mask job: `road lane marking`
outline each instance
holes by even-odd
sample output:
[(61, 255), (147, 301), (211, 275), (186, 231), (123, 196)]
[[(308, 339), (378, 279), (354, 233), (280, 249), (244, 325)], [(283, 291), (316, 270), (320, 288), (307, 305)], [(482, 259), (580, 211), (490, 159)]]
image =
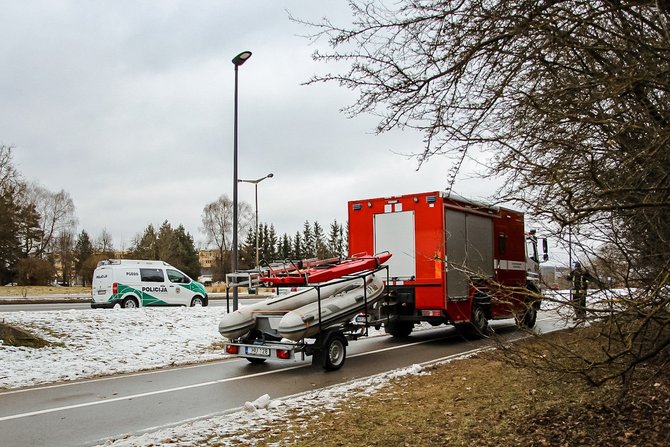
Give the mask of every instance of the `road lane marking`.
[(283, 371), (301, 368), (307, 365), (300, 365), (277, 370), (269, 371), (217, 380), (159, 390), (120, 397), (59, 407), (18, 414), (2, 417), (0, 417), (0, 422), (27, 417), (55, 412), (68, 410), (104, 404), (156, 395), (214, 385), (239, 380), (257, 377)]
[[(303, 364), (274, 370), (210, 381), (142, 393), (120, 397), (64, 406), (0, 417), (0, 422), (68, 410), (110, 403), (168, 393), (203, 387), (252, 378), (278, 373), (311, 366), (311, 364)], [(347, 356), (352, 358), (415, 346), (454, 337), (455, 334), (409, 343), (374, 350)], [(71, 384), (61, 384), (48, 387), (40, 388), (45, 389), (58, 386), (73, 385)], [(442, 359), (446, 359), (454, 355), (464, 355), (462, 354), (453, 354)], [(151, 374), (147, 372), (135, 375)], [(36, 390), (34, 389), (29, 389), (20, 391)], [(10, 392), (2, 394), (10, 394)]]
[[(303, 364), (274, 370), (210, 381), (142, 393), (108, 399), (101, 400), (41, 410), (0, 417), (0, 422), (51, 413), (105, 404), (134, 399), (180, 391), (214, 385), (273, 374), (311, 366), (311, 364)], [(436, 341), (448, 337), (439, 337), (417, 342), (386, 348), (371, 351), (350, 356), (350, 357), (368, 355), (393, 349), (398, 349)]]

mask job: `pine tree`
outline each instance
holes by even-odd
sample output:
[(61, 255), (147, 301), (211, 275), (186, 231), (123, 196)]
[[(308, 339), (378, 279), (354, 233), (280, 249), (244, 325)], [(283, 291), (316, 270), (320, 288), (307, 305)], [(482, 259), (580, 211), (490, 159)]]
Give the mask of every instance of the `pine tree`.
[(343, 236), (343, 231), (342, 226), (337, 223), (337, 220), (334, 220), (330, 226), (330, 230), (328, 238), (328, 242), (327, 246), (329, 255), (331, 257), (345, 257), (344, 249)]
[(304, 258), (311, 258), (316, 256), (315, 243), (314, 237), (311, 226), (309, 221), (305, 221), (302, 234), (303, 242), (302, 246), (303, 250), (302, 254)]
[(279, 258), (283, 260), (292, 258), (292, 242), (290, 237), (286, 234), (284, 234), (281, 239), (279, 246)]
[(193, 279), (197, 279), (200, 274), (200, 265), (197, 250), (196, 250), (192, 236), (186, 231), (181, 223), (173, 233), (173, 235), (176, 251), (173, 266), (181, 270)]
[(130, 250), (129, 254), (132, 259), (140, 259), (155, 260), (159, 259), (158, 240), (158, 236), (152, 224), (149, 224), (142, 235), (136, 237)]
[(297, 231), (293, 240), (293, 246), (291, 256), (294, 259), (298, 260), (303, 258), (304, 256), (303, 243), (301, 233)]
[(313, 225), (314, 249), (315, 256), (320, 259), (328, 259), (329, 255), (324, 232), (320, 224), (316, 220)]

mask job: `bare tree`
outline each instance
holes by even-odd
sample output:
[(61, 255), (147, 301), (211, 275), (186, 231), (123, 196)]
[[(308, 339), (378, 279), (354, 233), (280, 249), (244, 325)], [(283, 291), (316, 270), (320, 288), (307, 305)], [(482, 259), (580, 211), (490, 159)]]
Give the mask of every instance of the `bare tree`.
[[(233, 205), (232, 200), (225, 195), (221, 195), (217, 200), (206, 205), (203, 210), (202, 219), (202, 230), (206, 236), (207, 245), (213, 245), (218, 251), (219, 272), (216, 273), (220, 279), (228, 269), (229, 264), (227, 255), (231, 249), (233, 225)], [(239, 227), (238, 240), (243, 241), (246, 233), (251, 230), (254, 220), (254, 215), (252, 207), (247, 202), (238, 202), (238, 213)]]
[(35, 251), (35, 256), (41, 256), (54, 250), (55, 239), (60, 232), (73, 232), (77, 222), (75, 214), (75, 207), (70, 194), (63, 190), (56, 193), (51, 192), (36, 183), (31, 183), (28, 188), (28, 201), (33, 204), (40, 217), (41, 239)]
[(107, 256), (111, 256), (114, 251), (113, 239), (111, 233), (105, 228), (103, 228), (100, 234), (96, 239), (95, 244), (95, 248), (98, 253), (103, 254)]
[[(378, 133), (397, 128), (413, 128), (423, 133), (426, 147), (414, 154), (420, 165), (431, 157), (442, 156), (450, 162), (445, 185), (450, 189), (464, 161), (469, 158), (483, 164), (482, 176), (500, 176), (506, 181), (494, 200), (514, 201), (545, 222), (558, 238), (574, 237), (572, 250), (587, 262), (598, 260), (602, 243), (623, 262), (624, 296), (610, 294), (600, 304), (590, 303), (589, 315), (604, 319), (605, 345), (582, 363), (581, 371), (595, 383), (602, 378), (621, 377), (626, 383), (638, 364), (670, 347), (670, 321), (668, 317), (670, 265), (670, 103), (670, 8), (662, 1), (495, 0), (487, 3), (473, 0), (410, 0), (392, 3), (374, 0), (349, 0), (354, 19), (351, 25), (339, 26), (326, 19), (309, 23), (313, 40), (326, 39), (332, 49), (314, 54), (314, 58), (344, 71), (314, 76), (308, 83), (334, 82), (358, 92), (358, 100), (346, 110), (352, 115), (371, 113), (379, 115)], [(612, 374), (588, 375), (600, 368), (611, 368)]]

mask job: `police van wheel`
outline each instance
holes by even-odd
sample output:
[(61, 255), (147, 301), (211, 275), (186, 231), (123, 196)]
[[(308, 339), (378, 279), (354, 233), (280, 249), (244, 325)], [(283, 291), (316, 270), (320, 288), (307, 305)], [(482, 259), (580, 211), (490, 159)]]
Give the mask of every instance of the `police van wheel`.
[(132, 297), (126, 297), (122, 302), (121, 307), (124, 308), (137, 308), (139, 307), (139, 303), (136, 298)]
[(204, 302), (203, 298), (199, 296), (196, 296), (195, 298), (194, 296), (191, 302), (191, 307), (201, 307), (205, 305)]

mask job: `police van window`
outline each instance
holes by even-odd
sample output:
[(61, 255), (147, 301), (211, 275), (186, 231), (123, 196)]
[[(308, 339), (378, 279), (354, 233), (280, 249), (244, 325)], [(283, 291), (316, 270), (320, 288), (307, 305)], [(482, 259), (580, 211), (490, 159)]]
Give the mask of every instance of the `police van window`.
[(155, 269), (141, 268), (140, 271), (141, 281), (146, 282), (164, 282), (164, 277), (162, 269)]
[(177, 283), (186, 284), (190, 282), (189, 278), (185, 275), (180, 272), (175, 270), (167, 269), (167, 273), (169, 280), (173, 283)]

